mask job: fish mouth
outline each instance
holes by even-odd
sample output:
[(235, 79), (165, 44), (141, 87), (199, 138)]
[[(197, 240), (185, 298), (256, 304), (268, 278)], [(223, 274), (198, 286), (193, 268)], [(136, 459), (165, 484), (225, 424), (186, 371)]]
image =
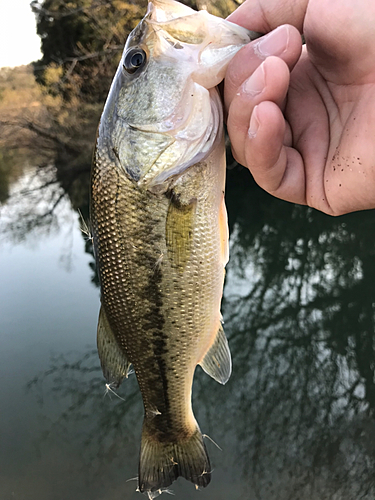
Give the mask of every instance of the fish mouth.
[(196, 64), (191, 73), (193, 80), (208, 89), (217, 86), (224, 77), (226, 68), (230, 60), (238, 50), (251, 41), (262, 35), (223, 19), (213, 16), (204, 10), (196, 11), (186, 6), (170, 0), (150, 0), (148, 11), (144, 19), (148, 27), (157, 34), (159, 42), (162, 38), (167, 41), (176, 49), (183, 49), (177, 58), (184, 58), (189, 65), (191, 60), (195, 60)]

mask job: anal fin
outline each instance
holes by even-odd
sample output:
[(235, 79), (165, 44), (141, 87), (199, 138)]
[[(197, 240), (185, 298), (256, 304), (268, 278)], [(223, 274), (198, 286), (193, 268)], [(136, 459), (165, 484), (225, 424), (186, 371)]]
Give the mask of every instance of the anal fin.
[(125, 377), (128, 377), (130, 364), (125, 355), (120, 348), (117, 342), (109, 323), (105, 312), (103, 306), (101, 306), (98, 323), (97, 336), (97, 346), (103, 374), (108, 383), (114, 388), (118, 388)]
[(220, 323), (219, 329), (213, 344), (203, 359), (199, 364), (205, 372), (218, 382), (222, 384), (226, 383), (230, 377), (232, 369), (232, 364), (230, 351), (227, 339), (221, 324)]

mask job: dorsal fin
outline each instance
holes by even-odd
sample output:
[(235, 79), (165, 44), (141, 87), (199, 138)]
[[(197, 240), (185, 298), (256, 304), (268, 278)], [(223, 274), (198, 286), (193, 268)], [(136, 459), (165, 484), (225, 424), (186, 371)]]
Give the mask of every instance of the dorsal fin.
[(227, 339), (222, 326), (220, 323), (219, 329), (214, 342), (202, 361), (200, 365), (204, 371), (219, 383), (224, 384), (227, 382), (231, 374), (232, 368), (232, 364), (230, 351)]

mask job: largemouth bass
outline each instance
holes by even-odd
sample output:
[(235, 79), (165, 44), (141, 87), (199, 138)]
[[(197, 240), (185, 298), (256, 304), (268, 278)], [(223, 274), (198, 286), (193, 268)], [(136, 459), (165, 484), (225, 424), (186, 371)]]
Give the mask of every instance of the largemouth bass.
[(141, 442), (138, 488), (152, 499), (180, 475), (203, 488), (210, 482), (210, 463), (200, 430), (192, 411), (191, 395), (194, 372), (198, 364), (218, 382), (225, 384), (231, 373), (230, 351), (221, 323), (220, 305), (224, 278), (224, 268), (228, 259), (228, 236), (226, 210), (224, 202), (225, 164), (222, 106), (216, 87), (223, 78), (228, 62), (238, 50), (258, 35), (203, 11), (197, 12), (172, 0), (152, 0), (144, 18), (129, 36), (101, 118), (92, 170), (91, 203), (91, 222), (95, 252), (101, 287), (101, 308), (98, 327), (98, 349), (104, 375), (111, 387), (117, 387), (127, 375), (130, 364), (134, 367), (144, 402), (144, 419)]

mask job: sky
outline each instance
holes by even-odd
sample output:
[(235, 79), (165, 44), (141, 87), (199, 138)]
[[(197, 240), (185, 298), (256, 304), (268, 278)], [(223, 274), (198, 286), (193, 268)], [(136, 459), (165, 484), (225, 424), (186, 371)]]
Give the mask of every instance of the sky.
[(8, 66), (12, 67), (27, 64), (33, 61), (40, 59), (41, 55), (40, 50), (40, 39), (36, 33), (36, 27), (35, 18), (30, 7), (30, 0), (0, 0), (0, 67)]

